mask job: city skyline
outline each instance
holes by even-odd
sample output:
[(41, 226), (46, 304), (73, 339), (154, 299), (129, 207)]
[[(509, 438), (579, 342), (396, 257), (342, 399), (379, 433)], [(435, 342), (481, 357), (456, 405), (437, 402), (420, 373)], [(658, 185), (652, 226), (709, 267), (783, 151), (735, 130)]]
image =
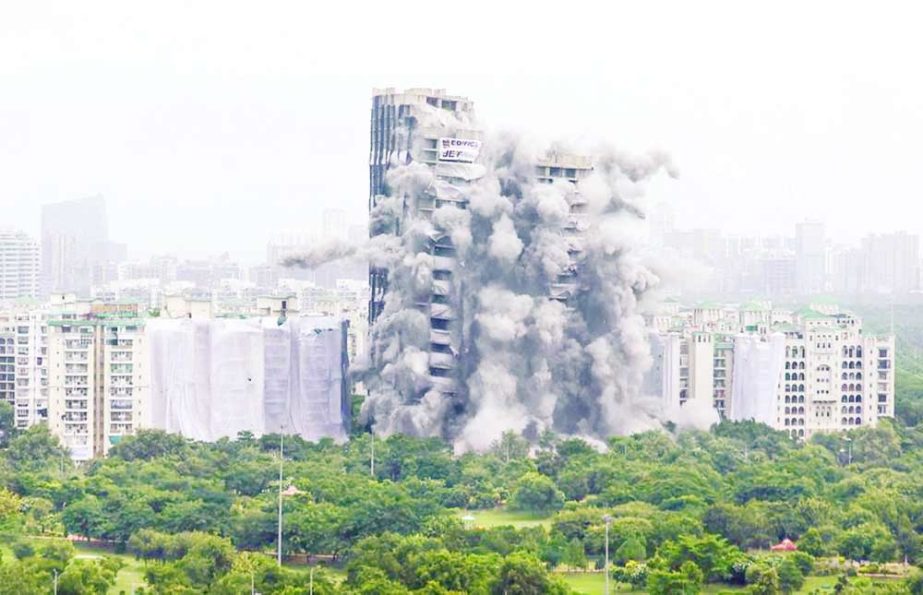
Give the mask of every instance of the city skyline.
[[(314, 27), (316, 36), (294, 34), (309, 15), (297, 9), (285, 23), (224, 6), (227, 24), (215, 23), (207, 40), (195, 32), (204, 7), (178, 18), (178, 4), (145, 16), (89, 9), (86, 18), (72, 19), (72, 7), (62, 4), (46, 15), (27, 5), (5, 9), (0, 50), (0, 70), (9, 84), (0, 112), (3, 222), (36, 236), (41, 205), (100, 193), (109, 200), (112, 239), (132, 238), (132, 249), (141, 256), (183, 249), (193, 254), (230, 252), (237, 257), (256, 256), (279, 227), (296, 230), (313, 227), (322, 208), (344, 208), (356, 225), (364, 222), (367, 102), (374, 86), (431, 86), (478, 98), (479, 117), (496, 129), (528, 130), (589, 143), (610, 142), (629, 153), (657, 149), (671, 153), (682, 174), (679, 180), (652, 184), (651, 198), (672, 203), (684, 225), (768, 235), (787, 231), (792, 217), (824, 220), (831, 238), (854, 241), (866, 232), (923, 231), (923, 226), (906, 215), (923, 189), (913, 173), (923, 121), (919, 111), (923, 87), (909, 76), (920, 41), (907, 29), (911, 20), (839, 6), (834, 14), (816, 7), (799, 10), (797, 20), (784, 7), (728, 30), (707, 10), (671, 4), (674, 20), (663, 21), (654, 7), (623, 7), (618, 21), (652, 25), (624, 28), (609, 37), (603, 23), (583, 22), (578, 10), (554, 18), (569, 51), (546, 52), (547, 39), (476, 20), (476, 10), (458, 16), (460, 31), (483, 27), (492, 34), (470, 51), (418, 55), (413, 67), (370, 63), (372, 31), (365, 24), (341, 39)], [(540, 52), (541, 60), (494, 61), (504, 45)], [(248, 26), (253, 42), (242, 52), (234, 26)], [(219, 214), (222, 224), (202, 235), (199, 221)], [(538, 26), (551, 27), (551, 16), (527, 15)], [(325, 8), (337, 23), (348, 18), (341, 8)], [(820, 47), (812, 33), (823, 24), (828, 36)], [(375, 22), (395, 25), (393, 16), (382, 10)], [(490, 7), (505, 17), (519, 16), (513, 8)], [(859, 214), (853, 207), (871, 201), (878, 207)], [(728, 19), (741, 9), (729, 3), (722, 11)], [(867, 46), (853, 43), (858, 30), (870, 41)], [(567, 25), (585, 28), (587, 35), (567, 33)], [(139, 40), (154, 42), (156, 53)], [(277, 26), (285, 33), (267, 36)]]
[(299, 2), (48, 0), (0, 6), (0, 593), (429, 594), (610, 595), (861, 593), (923, 595), (923, 212), (917, 158), (923, 153), (923, 79), (915, 74), (923, 47), (916, 6), (895, 4), (652, 0), (647, 2)]

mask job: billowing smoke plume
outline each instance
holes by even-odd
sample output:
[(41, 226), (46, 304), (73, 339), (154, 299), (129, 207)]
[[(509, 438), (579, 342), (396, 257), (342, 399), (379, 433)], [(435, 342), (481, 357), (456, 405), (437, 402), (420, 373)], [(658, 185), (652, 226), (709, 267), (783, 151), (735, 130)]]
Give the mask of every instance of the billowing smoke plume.
[[(591, 152), (593, 170), (577, 181), (538, 179), (535, 166), (550, 155), (567, 153), (560, 147), (534, 148), (513, 135), (487, 139), (477, 163), (428, 165), (397, 158), (388, 172), (389, 197), (378, 197), (370, 223), (374, 236), (369, 246), (328, 246), (290, 260), (294, 264), (314, 266), (327, 259), (359, 254), (388, 269), (388, 286), (383, 311), (371, 328), (369, 356), (363, 379), (369, 392), (362, 414), (378, 432), (444, 437), (454, 441), (458, 450), (483, 450), (508, 429), (532, 438), (549, 428), (562, 433), (601, 438), (659, 427), (666, 414), (641, 394), (642, 378), (652, 363), (640, 302), (659, 281), (641, 259), (644, 181), (661, 171), (674, 175), (671, 161), (661, 153), (633, 158), (606, 148)], [(471, 128), (469, 123), (454, 121), (446, 111), (433, 108), (433, 121), (425, 123), (446, 138)], [(449, 338), (434, 349), (434, 334)]]

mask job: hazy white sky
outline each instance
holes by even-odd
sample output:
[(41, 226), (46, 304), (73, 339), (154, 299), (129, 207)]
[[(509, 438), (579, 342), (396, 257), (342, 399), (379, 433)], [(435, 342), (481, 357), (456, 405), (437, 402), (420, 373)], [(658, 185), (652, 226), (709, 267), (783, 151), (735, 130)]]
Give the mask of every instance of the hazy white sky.
[(897, 229), (922, 232), (923, 97), (921, 15), (913, 3), (787, 2), (453, 2), (224, 2), (4, 2), (0, 7), (0, 224), (38, 232), (40, 204), (101, 192), (109, 203), (111, 236), (138, 252), (222, 252), (261, 258), (266, 241), (279, 230), (317, 229), (322, 208), (344, 208), (360, 223), (367, 206), (368, 109), (372, 86), (434, 86), (475, 99), (479, 114), (494, 127), (513, 128), (551, 137), (604, 138), (626, 150), (667, 149), (683, 172), (680, 181), (656, 183), (653, 194), (674, 204), (679, 225), (716, 227), (754, 234), (788, 233), (797, 219), (819, 218), (837, 238)]

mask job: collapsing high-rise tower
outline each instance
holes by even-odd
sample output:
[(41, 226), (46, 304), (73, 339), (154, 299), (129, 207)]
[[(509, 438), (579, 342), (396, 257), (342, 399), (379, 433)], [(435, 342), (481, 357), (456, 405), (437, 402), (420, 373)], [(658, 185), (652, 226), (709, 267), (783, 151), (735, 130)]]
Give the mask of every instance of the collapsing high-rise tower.
[(370, 393), (362, 412), (378, 431), (444, 436), (461, 448), (483, 448), (508, 428), (531, 437), (546, 429), (592, 437), (656, 426), (656, 420), (640, 407), (641, 378), (651, 359), (638, 302), (657, 279), (637, 258), (635, 226), (644, 218), (640, 184), (669, 163), (658, 154), (638, 159), (603, 149), (592, 160), (557, 146), (533, 149), (511, 134), (487, 139), (476, 123), (470, 100), (419, 88), (400, 93), (390, 89), (373, 95), (370, 162), (370, 241), (364, 252), (370, 258), (370, 348), (365, 380)]
[[(483, 175), (484, 168), (476, 163), (479, 156), (482, 133), (474, 127), (473, 103), (464, 97), (446, 95), (445, 90), (411, 89), (402, 92), (386, 89), (374, 91), (371, 116), (370, 177), (369, 209), (372, 213), (381, 199), (392, 194), (387, 181), (387, 173), (392, 166), (405, 166), (413, 163), (427, 166), (443, 188), (455, 188)], [(454, 377), (455, 357), (461, 347), (458, 333), (453, 338), (452, 323), (456, 316), (448, 283), (455, 265), (455, 251), (448, 236), (433, 236), (426, 248), (433, 257), (433, 277), (432, 292), (415, 305), (430, 318), (429, 374), (432, 384), (439, 387), (443, 393), (454, 393), (456, 386)], [(372, 225), (370, 232), (372, 236), (384, 233), (401, 233), (406, 222), (418, 217), (431, 218), (433, 210), (450, 202), (464, 210), (467, 198), (461, 191), (441, 194), (430, 192), (414, 201), (401, 197), (399, 218), (394, 229), (386, 229)], [(388, 284), (387, 267), (369, 266), (370, 299), (369, 306), (370, 324), (374, 323), (383, 311)], [(440, 118), (437, 110), (442, 110), (463, 127), (448, 130), (445, 124), (448, 117)]]

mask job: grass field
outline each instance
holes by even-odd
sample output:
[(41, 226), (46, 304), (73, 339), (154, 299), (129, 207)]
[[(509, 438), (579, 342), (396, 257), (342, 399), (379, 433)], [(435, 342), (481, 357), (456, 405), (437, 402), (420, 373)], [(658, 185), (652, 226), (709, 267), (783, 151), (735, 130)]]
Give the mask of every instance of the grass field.
[(113, 585), (109, 590), (109, 595), (117, 595), (122, 592), (131, 595), (136, 589), (147, 586), (144, 577), (144, 564), (130, 555), (114, 553), (108, 550), (93, 548), (79, 542), (75, 544), (77, 551), (76, 559), (96, 559), (106, 556), (120, 559), (124, 566), (119, 572)]
[[(486, 528), (502, 526), (512, 526), (518, 528), (538, 526), (551, 527), (551, 517), (546, 515), (538, 515), (526, 512), (510, 511), (503, 509), (487, 510), (461, 511), (458, 515), (472, 526)], [(472, 521), (467, 517), (473, 517)]]
[[(564, 580), (576, 593), (584, 595), (602, 595), (604, 591), (604, 575), (600, 573), (583, 573), (565, 574), (560, 575)], [(815, 592), (832, 594), (837, 580), (837, 576), (808, 576), (801, 590), (796, 593), (800, 595), (806, 595)], [(720, 593), (745, 593), (747, 588), (716, 584), (705, 585), (703, 593), (715, 594)], [(610, 583), (610, 593), (634, 593), (641, 594), (645, 591), (632, 591), (629, 585), (621, 584), (614, 582)], [(883, 584), (889, 581), (875, 581)]]
[[(75, 542), (76, 554), (75, 559), (94, 560), (107, 556), (120, 559), (124, 566), (119, 572), (113, 585), (108, 591), (108, 595), (118, 595), (122, 593), (132, 595), (136, 590), (147, 586), (144, 577), (145, 565), (143, 561), (137, 560), (130, 554), (119, 554), (107, 549), (89, 546), (87, 543)], [(346, 573), (344, 569), (332, 566), (320, 566), (326, 574), (337, 583), (342, 583), (346, 577)], [(0, 538), (0, 559), (7, 561), (14, 559), (12, 550), (8, 542)], [(310, 570), (309, 566), (294, 564), (286, 564), (287, 567), (308, 576)], [(28, 538), (37, 547), (48, 538)]]
[[(144, 579), (144, 567), (142, 562), (135, 560), (131, 555), (117, 554), (107, 550), (89, 547), (85, 543), (75, 543), (77, 552), (74, 558), (94, 560), (106, 556), (115, 557), (121, 559), (124, 565), (116, 577), (116, 581), (109, 591), (109, 595), (117, 595), (122, 592), (130, 595), (135, 589), (146, 586)], [(9, 561), (14, 558), (12, 550), (7, 543), (0, 543), (0, 554), (3, 560)], [(48, 540), (41, 538), (31, 538), (37, 548), (42, 542)]]
[[(579, 594), (586, 595), (595, 595), (604, 593), (605, 579), (604, 574), (600, 572), (598, 573), (566, 573), (560, 575), (572, 590)], [(630, 593), (631, 591), (629, 586), (612, 581), (610, 584), (610, 592), (621, 593)]]

